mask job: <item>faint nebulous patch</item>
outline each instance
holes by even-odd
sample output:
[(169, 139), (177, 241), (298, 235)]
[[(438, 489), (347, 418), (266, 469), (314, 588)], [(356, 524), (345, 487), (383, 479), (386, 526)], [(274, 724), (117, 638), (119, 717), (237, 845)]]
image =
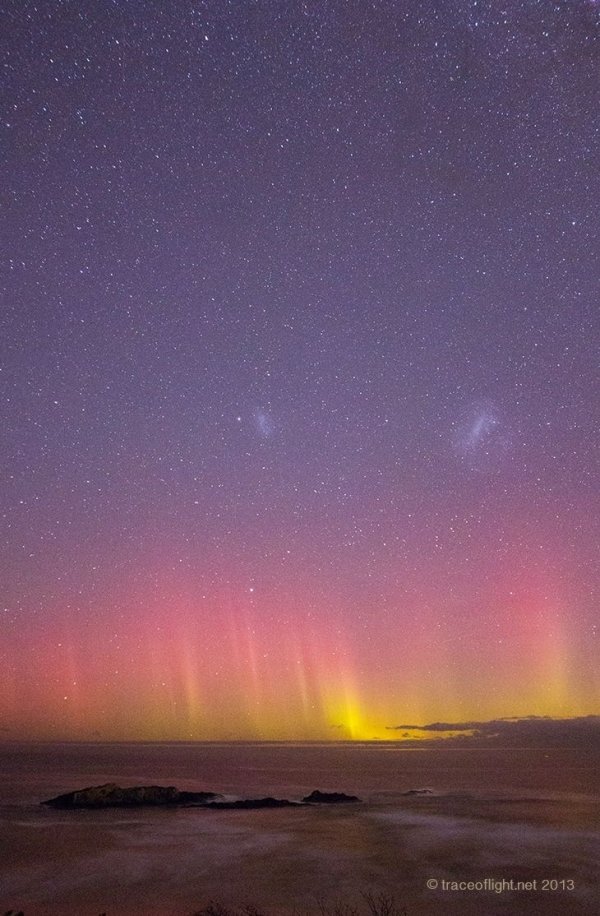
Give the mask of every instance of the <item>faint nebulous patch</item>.
[(497, 406), (491, 401), (468, 406), (456, 423), (454, 428), (453, 441), (454, 448), (461, 461), (474, 470), (491, 471), (497, 469), (511, 449), (512, 437), (508, 422)]
[(263, 438), (267, 439), (272, 437), (275, 431), (275, 426), (271, 416), (268, 412), (262, 409), (256, 409), (254, 412), (254, 422), (257, 433)]

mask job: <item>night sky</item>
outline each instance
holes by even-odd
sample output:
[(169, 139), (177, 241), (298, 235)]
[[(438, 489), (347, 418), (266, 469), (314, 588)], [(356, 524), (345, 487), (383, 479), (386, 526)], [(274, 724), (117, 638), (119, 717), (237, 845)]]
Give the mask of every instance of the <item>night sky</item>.
[(2, 196), (0, 640), (0, 737), (142, 739), (325, 739), (397, 737), (396, 724), (532, 715), (575, 716), (600, 712), (598, 647), (600, 231), (600, 5), (586, 0), (306, 0), (37, 0), (3, 0), (2, 11)]

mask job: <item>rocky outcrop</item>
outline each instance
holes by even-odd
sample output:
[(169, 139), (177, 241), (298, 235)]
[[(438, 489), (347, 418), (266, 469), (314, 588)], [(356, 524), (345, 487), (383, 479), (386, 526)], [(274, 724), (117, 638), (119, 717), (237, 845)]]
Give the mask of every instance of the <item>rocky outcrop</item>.
[(294, 807), (302, 806), (303, 803), (299, 802), (290, 801), (286, 799), (278, 799), (270, 797), (255, 799), (247, 799), (223, 802), (209, 802), (203, 807), (214, 809), (248, 809), (271, 808)]
[(74, 809), (79, 808), (94, 809), (117, 807), (168, 806), (191, 806), (215, 809), (256, 809), (294, 807), (299, 807), (310, 804), (332, 804), (361, 801), (357, 797), (340, 793), (326, 793), (316, 790), (299, 802), (269, 797), (228, 801), (219, 801), (223, 797), (213, 792), (199, 792), (181, 791), (173, 786), (140, 786), (123, 788), (113, 783), (109, 783), (99, 786), (90, 787), (64, 794), (42, 802), (43, 805), (63, 809)]
[(311, 794), (302, 799), (302, 803), (312, 804), (316, 803), (323, 804), (331, 804), (355, 802), (359, 802), (360, 800), (357, 796), (349, 795), (343, 793), (331, 792), (333, 793), (322, 792), (318, 790), (314, 790)]
[(41, 803), (50, 807), (67, 809), (72, 808), (92, 808), (123, 807), (195, 805), (202, 805), (219, 797), (214, 793), (181, 791), (172, 786), (143, 786), (123, 788), (113, 783), (87, 788), (57, 796)]

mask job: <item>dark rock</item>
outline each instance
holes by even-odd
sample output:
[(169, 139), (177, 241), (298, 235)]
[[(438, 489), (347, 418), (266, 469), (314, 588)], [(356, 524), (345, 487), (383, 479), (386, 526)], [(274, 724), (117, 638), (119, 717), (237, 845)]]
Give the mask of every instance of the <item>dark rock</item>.
[(41, 803), (56, 808), (91, 808), (158, 806), (195, 805), (202, 805), (207, 801), (218, 797), (215, 793), (201, 792), (181, 792), (173, 786), (142, 786), (127, 788), (122, 788), (115, 784), (111, 783), (100, 786), (90, 787), (61, 795)]
[(433, 795), (433, 790), (426, 788), (420, 789), (413, 789), (400, 793), (404, 796), (414, 796)]
[(113, 783), (91, 787), (64, 794), (42, 802), (43, 805), (63, 809), (74, 809), (78, 808), (93, 809), (117, 807), (168, 806), (195, 806), (216, 809), (257, 809), (291, 807), (297, 807), (312, 803), (322, 803), (329, 804), (361, 801), (355, 796), (351, 796), (341, 793), (324, 793), (316, 790), (300, 802), (269, 797), (231, 801), (218, 801), (222, 797), (215, 793), (182, 791), (173, 786), (140, 786), (123, 788)]
[(180, 805), (195, 806), (205, 806), (206, 803), (214, 799), (222, 797), (219, 793), (203, 792), (180, 791), (178, 799), (176, 803)]
[(302, 799), (303, 803), (335, 804), (340, 803), (357, 802), (361, 801), (358, 797), (335, 792), (331, 793), (322, 792), (318, 790), (314, 790), (311, 794)]
[(246, 799), (228, 802), (209, 802), (203, 807), (214, 809), (248, 809), (294, 807), (302, 806), (302, 803), (290, 801), (285, 799), (278, 799), (270, 797), (255, 799)]

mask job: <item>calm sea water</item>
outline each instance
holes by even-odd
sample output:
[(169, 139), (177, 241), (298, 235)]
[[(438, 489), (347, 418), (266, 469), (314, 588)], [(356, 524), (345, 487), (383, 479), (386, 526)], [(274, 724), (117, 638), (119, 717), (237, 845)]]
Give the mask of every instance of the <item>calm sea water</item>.
[[(597, 750), (541, 749), (403, 749), (393, 744), (193, 744), (112, 744), (8, 745), (0, 748), (0, 912), (21, 908), (27, 916), (42, 914), (170, 916), (192, 914), (215, 899), (230, 907), (252, 904), (270, 914), (319, 913), (321, 906), (351, 905), (366, 913), (362, 893), (387, 894), (407, 914), (599, 914), (598, 864), (600, 860), (600, 754)], [(296, 800), (316, 788), (357, 794), (361, 805), (260, 811), (207, 811), (199, 809), (153, 809), (61, 812), (41, 807), (40, 801), (65, 791), (111, 781), (124, 785), (152, 783), (219, 792), (232, 797), (280, 796)], [(429, 787), (431, 795), (411, 797), (403, 792)], [(476, 882), (473, 888), (462, 887), (462, 882)]]

